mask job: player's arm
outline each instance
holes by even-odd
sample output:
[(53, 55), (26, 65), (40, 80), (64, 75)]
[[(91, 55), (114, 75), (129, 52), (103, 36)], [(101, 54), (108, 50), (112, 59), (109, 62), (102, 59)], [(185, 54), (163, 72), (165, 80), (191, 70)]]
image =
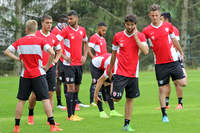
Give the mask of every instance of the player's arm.
[(179, 41), (174, 37), (175, 38), (171, 38), (172, 41), (176, 49), (178, 50), (182, 57), (183, 61), (184, 61), (184, 54), (180, 45)]
[(15, 55), (9, 48), (9, 47), (4, 51), (4, 55), (5, 55), (12, 59), (16, 61), (20, 61), (20, 58)]
[(43, 67), (45, 71), (47, 71), (52, 63), (53, 63), (54, 58), (55, 54), (55, 53), (52, 47), (48, 46), (46, 46), (47, 48), (46, 47), (45, 51), (50, 54), (49, 60), (48, 61), (46, 65), (44, 66)]
[(98, 100), (99, 101), (101, 101), (101, 100), (98, 96), (99, 91), (104, 83), (105, 80), (107, 79), (104, 75), (104, 74), (98, 79), (97, 83), (94, 94), (94, 100), (97, 105)]
[(91, 60), (94, 56), (92, 52), (92, 48), (90, 46), (88, 49), (88, 53), (91, 58)]
[(110, 64), (108, 71), (108, 75), (111, 80), (112, 74), (112, 69), (115, 63), (116, 57), (116, 53), (117, 51), (116, 50), (112, 50), (112, 52)]
[(86, 41), (84, 41), (84, 55), (82, 56), (81, 63), (84, 64), (87, 58), (88, 52), (89, 51), (88, 42)]
[[(134, 38), (135, 38), (136, 42), (140, 50), (141, 51), (144, 53), (144, 55), (147, 55), (149, 53), (149, 49), (147, 44), (146, 41), (145, 42), (141, 42), (138, 36), (138, 32), (135, 33)], [(145, 40), (146, 40), (146, 39)]]

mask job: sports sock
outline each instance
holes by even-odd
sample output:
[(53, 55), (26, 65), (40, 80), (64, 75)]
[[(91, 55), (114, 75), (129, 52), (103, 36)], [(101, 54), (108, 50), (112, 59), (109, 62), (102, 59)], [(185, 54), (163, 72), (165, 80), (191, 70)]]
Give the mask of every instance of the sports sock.
[(71, 117), (72, 113), (73, 97), (73, 93), (72, 92), (68, 92), (65, 94), (67, 106), (68, 117)]
[(55, 125), (55, 122), (53, 117), (48, 117), (48, 120), (47, 120), (50, 124), (51, 125)]
[(103, 110), (102, 102), (100, 101), (98, 101), (97, 104), (99, 111), (102, 112)]
[(34, 114), (33, 110), (35, 109), (29, 109), (29, 116), (33, 116)]
[(161, 107), (162, 115), (163, 116), (167, 116), (166, 111), (166, 107)]
[(124, 123), (124, 127), (125, 126), (129, 125), (130, 121), (131, 120), (125, 119)]
[(57, 105), (62, 105), (61, 100), (61, 96), (57, 96)]
[(166, 106), (170, 105), (169, 104), (169, 97), (166, 97), (165, 101), (166, 99)]
[(114, 110), (114, 103), (112, 98), (109, 98), (108, 101), (109, 106), (110, 110)]
[(77, 97), (77, 92), (73, 93), (75, 92), (71, 93), (73, 94), (73, 98), (72, 109), (72, 115), (76, 114), (75, 113), (75, 108), (78, 100)]
[(181, 104), (183, 107), (182, 98), (181, 96), (179, 99), (178, 97), (178, 104)]
[(20, 119), (16, 119), (15, 117), (15, 125), (18, 126), (20, 125)]
[(93, 101), (94, 103), (94, 98), (95, 86), (97, 86), (93, 83), (92, 82), (90, 89), (90, 105)]

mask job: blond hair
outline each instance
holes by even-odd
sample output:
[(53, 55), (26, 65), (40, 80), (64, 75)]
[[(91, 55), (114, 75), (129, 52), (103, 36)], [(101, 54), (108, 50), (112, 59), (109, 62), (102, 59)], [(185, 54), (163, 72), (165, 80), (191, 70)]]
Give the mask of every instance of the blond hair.
[(38, 28), (38, 24), (36, 20), (28, 20), (26, 23), (26, 30), (27, 28), (28, 32), (35, 33), (36, 32)]

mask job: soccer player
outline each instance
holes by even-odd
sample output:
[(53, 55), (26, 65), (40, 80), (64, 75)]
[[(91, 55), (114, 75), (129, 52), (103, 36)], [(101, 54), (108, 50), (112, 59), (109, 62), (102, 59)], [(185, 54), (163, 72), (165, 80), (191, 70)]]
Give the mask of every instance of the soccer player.
[[(76, 11), (75, 10), (71, 10), (68, 14), (68, 22), (69, 26), (68, 26), (62, 30), (60, 34), (57, 35), (57, 38), (61, 41), (63, 38), (65, 41), (64, 49), (65, 51), (64, 62), (63, 61), (65, 72), (65, 78), (67, 86), (67, 92), (65, 95), (67, 104), (68, 120), (77, 121), (82, 120), (82, 118), (76, 115), (75, 114), (75, 107), (78, 101), (78, 93), (82, 78), (82, 66), (85, 62), (87, 57), (88, 51), (88, 39), (86, 34), (86, 30), (82, 26), (78, 25), (78, 15)], [(82, 42), (84, 42), (84, 54), (82, 54)]]
[[(178, 99), (178, 104), (175, 109), (183, 109), (183, 104), (182, 100), (183, 94), (183, 88), (174, 82), (174, 84), (175, 86)], [(165, 22), (170, 22), (171, 24), (171, 14), (169, 12), (165, 12), (161, 14), (161, 20)], [(168, 86), (168, 90), (167, 90), (168, 92), (166, 94), (166, 109), (170, 108), (169, 103), (169, 98), (171, 90), (171, 88), (170, 84), (166, 85)], [(179, 52), (177, 50), (178, 57), (178, 61), (181, 65), (183, 71), (187, 79), (187, 76), (186, 71), (184, 67), (184, 63)], [(178, 29), (174, 26), (173, 27), (175, 36), (178, 41), (180, 40), (179, 33)]]
[(173, 27), (171, 23), (163, 22), (161, 20), (160, 6), (156, 4), (153, 4), (152, 6), (151, 4), (149, 16), (152, 22), (151, 24), (143, 29), (143, 32), (148, 40), (150, 44), (150, 48), (153, 50), (155, 57), (155, 71), (158, 84), (159, 88), (159, 98), (162, 114), (162, 121), (165, 122), (169, 122), (166, 111), (166, 105), (165, 100), (167, 88), (167, 84), (169, 83), (169, 78), (171, 77), (173, 81), (177, 83), (180, 86), (186, 86), (186, 79), (181, 67), (180, 63), (178, 63), (178, 58), (176, 50), (180, 52), (182, 59), (184, 55), (183, 52), (179, 43), (176, 39), (174, 33)]
[[(67, 90), (67, 86), (64, 84), (65, 80), (64, 72), (63, 57), (61, 56), (57, 64), (56, 65), (56, 75), (57, 79), (56, 86), (57, 104), (57, 108), (59, 108), (65, 110), (66, 108), (66, 107), (62, 105), (61, 96), (61, 83), (63, 82), (64, 89), (65, 91)], [(59, 18), (59, 20), (57, 24), (53, 29), (51, 32), (52, 34), (57, 35), (61, 32), (63, 28), (65, 28), (68, 24), (67, 19), (67, 15), (61, 15)], [(63, 51), (62, 51), (63, 53), (61, 54), (65, 54), (63, 48), (64, 50), (64, 41), (63, 39), (60, 43), (61, 46)]]
[[(106, 79), (108, 79), (106, 72), (108, 69), (111, 57), (111, 54), (109, 53), (105, 53), (105, 54), (98, 56), (94, 57), (90, 65), (90, 69), (92, 77), (92, 79), (96, 80), (98, 85), (98, 88), (95, 89), (95, 99), (97, 99), (97, 97), (101, 98), (101, 94), (102, 96), (104, 101), (107, 101), (109, 105), (110, 111), (110, 116), (117, 116), (121, 117), (122, 115), (116, 111), (115, 111), (114, 107), (114, 103), (112, 98), (110, 94), (110, 89), (111, 87), (110, 82), (105, 82), (105, 84), (103, 84)], [(109, 118), (109, 116), (104, 112), (102, 104), (102, 100), (96, 101), (98, 100), (94, 101), (96, 102), (100, 113), (100, 118)], [(93, 85), (96, 86), (96, 83)]]
[[(97, 33), (96, 33), (90, 37), (89, 44), (88, 42), (89, 47), (89, 51), (88, 53), (91, 58), (92, 60), (93, 58), (93, 57), (102, 55), (103, 54), (107, 53), (107, 46), (106, 41), (104, 37), (107, 31), (107, 24), (106, 26), (105, 22), (100, 22), (98, 25), (98, 29)], [(92, 78), (92, 82), (90, 88), (90, 105), (95, 106), (97, 105), (93, 102), (94, 98), (95, 85), (97, 81), (97, 80)], [(93, 55), (92, 50), (92, 48), (95, 53)]]
[[(48, 15), (44, 15), (41, 19), (42, 29), (37, 31), (36, 34), (36, 36), (42, 38), (47, 41), (47, 42), (51, 47), (55, 49), (56, 53), (56, 55), (53, 61), (53, 62), (50, 67), (46, 74), (47, 84), (48, 82), (49, 93), (49, 97), (52, 108), (52, 111), (54, 106), (53, 97), (53, 93), (56, 89), (56, 67), (55, 65), (58, 61), (61, 55), (62, 51), (60, 44), (55, 35), (51, 33), (50, 32), (52, 25), (52, 17)], [(33, 114), (34, 116), (34, 109), (36, 102), (36, 97), (34, 93), (33, 92), (29, 100), (29, 105), (28, 110), (29, 108), (28, 123), (29, 125), (33, 125), (34, 123)], [(42, 56), (43, 56), (42, 61), (43, 65), (46, 65), (49, 58), (49, 54), (47, 52), (43, 51)]]
[(130, 123), (131, 118), (132, 114), (133, 103), (133, 99), (139, 97), (140, 95), (138, 83), (139, 65), (139, 53), (140, 51), (144, 53), (145, 55), (148, 54), (148, 46), (146, 42), (145, 36), (142, 33), (138, 32), (136, 27), (137, 20), (135, 15), (127, 15), (124, 20), (125, 30), (122, 31), (115, 34), (113, 41), (112, 49), (112, 53), (110, 65), (108, 72), (109, 77), (111, 80), (111, 71), (114, 65), (113, 86), (112, 96), (114, 101), (118, 102), (122, 97), (124, 89), (125, 88), (126, 93), (125, 114), (125, 121), (124, 125), (123, 130), (128, 131), (133, 131), (135, 130), (131, 128)]
[[(34, 20), (28, 20), (26, 23), (26, 33), (27, 35), (19, 39), (7, 48), (4, 53), (7, 56), (16, 61), (19, 61), (22, 65), (22, 70), (19, 83), (19, 88), (17, 96), (18, 102), (16, 107), (15, 120), (15, 126), (13, 131), (16, 133), (20, 133), (20, 119), (23, 111), (23, 107), (26, 101), (29, 97), (32, 91), (35, 93), (37, 100), (41, 100), (44, 106), (44, 109), (50, 123), (50, 132), (61, 131), (63, 130), (56, 126), (55, 127), (55, 122), (53, 117), (52, 108), (49, 99), (47, 82), (45, 76), (46, 72), (49, 68), (53, 61), (53, 58), (55, 54), (53, 50), (49, 44), (47, 44), (47, 42), (41, 38), (35, 36), (35, 32), (37, 31), (38, 23)], [(42, 57), (43, 59), (42, 51), (44, 50), (50, 54), (49, 59), (46, 65), (44, 67), (42, 64)], [(14, 54), (16, 50), (19, 56), (18, 58), (15, 54)]]

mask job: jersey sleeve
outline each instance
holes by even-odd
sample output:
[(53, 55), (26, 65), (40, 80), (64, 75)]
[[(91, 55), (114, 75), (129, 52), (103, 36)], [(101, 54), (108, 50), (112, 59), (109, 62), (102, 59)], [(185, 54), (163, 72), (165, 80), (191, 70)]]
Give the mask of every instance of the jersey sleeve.
[(112, 48), (113, 51), (117, 51), (119, 47), (117, 40), (117, 35), (116, 33), (113, 39)]
[(83, 40), (84, 42), (88, 42), (88, 39), (87, 34), (85, 29), (83, 29)]
[(42, 50), (46, 51), (46, 53), (48, 49), (52, 47), (47, 43), (47, 41), (46, 40), (42, 40), (41, 45)]
[(13, 53), (15, 53), (15, 52), (17, 49), (19, 44), (19, 40), (16, 41), (11, 45), (7, 48)]
[(171, 38), (175, 38), (174, 29), (172, 24), (170, 22), (169, 25), (169, 34)]
[(142, 33), (140, 33), (139, 36), (139, 38), (141, 42), (143, 45), (147, 45), (146, 38), (144, 34)]
[(55, 50), (60, 50), (61, 48), (60, 42), (58, 40), (54, 35), (54, 42), (55, 40), (54, 44)]
[(91, 36), (89, 41), (88, 46), (94, 49), (94, 48), (96, 44), (96, 40), (94, 36)]
[(58, 35), (57, 33), (56, 37), (58, 40), (59, 41), (64, 40), (62, 39), (67, 38), (68, 33), (66, 28), (62, 29), (62, 30)]

